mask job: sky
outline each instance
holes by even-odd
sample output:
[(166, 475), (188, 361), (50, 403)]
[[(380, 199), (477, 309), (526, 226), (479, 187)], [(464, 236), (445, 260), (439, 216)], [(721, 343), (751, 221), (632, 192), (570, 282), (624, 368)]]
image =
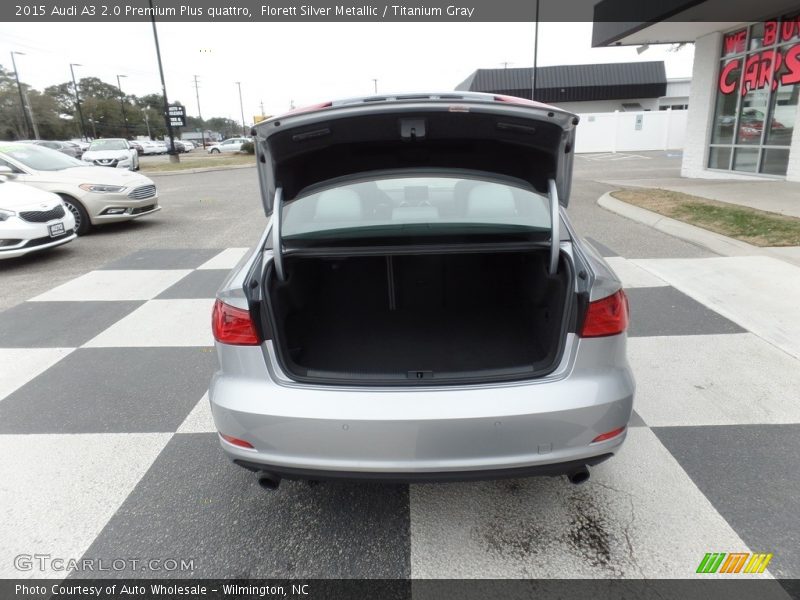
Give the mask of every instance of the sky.
[[(158, 23), (158, 32), (169, 100), (185, 103), (189, 115), (198, 115), (193, 78), (198, 75), (202, 117), (222, 116), (241, 121), (237, 81), (241, 82), (245, 120), (249, 122), (264, 109), (264, 114), (278, 114), (289, 109), (332, 99), (373, 94), (376, 78), (378, 93), (452, 90), (477, 68), (530, 67), (533, 61), (534, 23), (273, 23)], [(78, 63), (76, 78), (93, 76), (116, 85), (116, 74), (124, 75), (123, 91), (139, 95), (161, 92), (151, 23), (0, 23), (0, 64), (11, 70), (10, 51), (25, 52), (16, 58), (21, 79), (38, 89), (70, 80), (69, 63)], [(691, 77), (693, 45), (672, 53), (669, 46), (652, 46), (639, 55), (633, 47), (591, 48), (592, 23), (541, 23), (539, 28), (538, 61), (539, 66), (655, 60), (665, 60), (668, 78)]]

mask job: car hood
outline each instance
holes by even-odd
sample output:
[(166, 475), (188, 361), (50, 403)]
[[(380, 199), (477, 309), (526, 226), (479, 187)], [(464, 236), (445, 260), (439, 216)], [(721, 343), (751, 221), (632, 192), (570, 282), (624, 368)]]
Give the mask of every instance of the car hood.
[(128, 150), (97, 150), (95, 151), (85, 151), (82, 158), (86, 159), (96, 160), (101, 159), (124, 159), (129, 158), (130, 155)]
[(58, 171), (38, 171), (29, 177), (28, 181), (37, 182), (56, 182), (71, 183), (77, 185), (84, 183), (114, 185), (129, 187), (135, 187), (143, 185), (152, 185), (154, 181), (143, 175), (125, 170), (110, 169), (107, 167), (87, 166), (85, 167), (75, 167)]
[(344, 100), (272, 118), (255, 125), (260, 185), (266, 214), (270, 214), (276, 188), (282, 188), (284, 200), (291, 201), (304, 188), (327, 180), (371, 171), (427, 168), (475, 170), (523, 180), (542, 193), (547, 193), (549, 179), (555, 180), (560, 203), (566, 207), (569, 200), (577, 116), (557, 108), (524, 99), (466, 92), (439, 93)]
[(39, 210), (45, 210), (53, 207), (61, 203), (61, 199), (54, 193), (44, 191), (37, 188), (19, 183), (8, 182), (0, 183), (0, 208), (8, 209), (17, 211), (29, 207)]

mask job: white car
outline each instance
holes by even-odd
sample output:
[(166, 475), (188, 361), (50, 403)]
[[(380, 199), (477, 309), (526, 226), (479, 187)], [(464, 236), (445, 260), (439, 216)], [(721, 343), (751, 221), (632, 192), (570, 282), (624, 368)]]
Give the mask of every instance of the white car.
[(119, 168), (124, 168), (133, 171), (139, 170), (138, 153), (124, 138), (107, 138), (94, 140), (83, 154), (81, 160), (97, 166), (101, 166)]
[(161, 145), (155, 142), (148, 140), (144, 141), (140, 141), (139, 144), (142, 146), (144, 155), (151, 155), (162, 154), (163, 150)]
[(9, 142), (0, 143), (0, 167), (8, 167), (16, 175), (15, 181), (58, 194), (74, 217), (76, 234), (81, 235), (87, 233), (92, 226), (134, 219), (160, 211), (156, 186), (152, 180), (145, 176), (125, 170), (91, 166), (53, 150), (35, 145)]
[(29, 253), (54, 247), (70, 242), (76, 238), (74, 217), (58, 195), (23, 184), (6, 180), (14, 175), (10, 168), (0, 166), (0, 259), (18, 257)]
[(243, 144), (251, 140), (241, 137), (237, 137), (235, 138), (230, 138), (218, 143), (212, 145), (207, 148), (208, 153), (215, 154), (226, 152), (239, 152)]
[(185, 151), (187, 152), (191, 152), (195, 147), (194, 143), (190, 141), (186, 140), (181, 140), (181, 141), (186, 149)]

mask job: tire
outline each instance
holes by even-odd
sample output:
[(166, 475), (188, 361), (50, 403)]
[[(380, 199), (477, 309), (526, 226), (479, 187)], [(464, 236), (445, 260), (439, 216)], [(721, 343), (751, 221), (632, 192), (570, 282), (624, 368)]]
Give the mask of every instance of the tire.
[(220, 154), (220, 150), (215, 148), (216, 149), (211, 149), (210, 152), (212, 154)]
[(91, 223), (87, 212), (81, 203), (72, 197), (64, 195), (60, 195), (67, 207), (74, 216), (76, 223), (75, 233), (80, 236), (87, 234), (91, 228)]

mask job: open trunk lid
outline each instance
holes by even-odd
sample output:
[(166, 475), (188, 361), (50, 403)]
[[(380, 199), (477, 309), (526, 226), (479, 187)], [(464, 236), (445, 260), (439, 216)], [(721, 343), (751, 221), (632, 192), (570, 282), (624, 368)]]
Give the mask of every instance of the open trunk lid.
[(371, 171), (420, 168), (469, 169), (525, 180), (541, 193), (549, 193), (549, 181), (554, 181), (559, 202), (566, 207), (570, 196), (575, 130), (577, 116), (554, 107), (524, 99), (486, 94), (457, 93), (370, 97), (329, 103), (295, 111), (260, 123), (254, 127), (260, 187), (266, 215), (273, 214), (276, 190), (282, 189), (282, 199), (287, 203), (308, 186), (339, 177)]

